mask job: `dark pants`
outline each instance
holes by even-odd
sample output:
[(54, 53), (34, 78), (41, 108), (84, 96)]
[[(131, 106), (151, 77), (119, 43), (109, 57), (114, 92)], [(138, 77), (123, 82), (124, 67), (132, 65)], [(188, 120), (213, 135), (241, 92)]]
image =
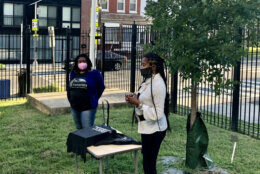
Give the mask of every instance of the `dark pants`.
[(163, 140), (166, 134), (166, 131), (162, 131), (164, 132), (156, 132), (152, 134), (141, 134), (142, 142), (142, 147), (143, 161), (143, 165), (144, 173), (147, 174), (156, 174), (156, 162), (162, 140)]

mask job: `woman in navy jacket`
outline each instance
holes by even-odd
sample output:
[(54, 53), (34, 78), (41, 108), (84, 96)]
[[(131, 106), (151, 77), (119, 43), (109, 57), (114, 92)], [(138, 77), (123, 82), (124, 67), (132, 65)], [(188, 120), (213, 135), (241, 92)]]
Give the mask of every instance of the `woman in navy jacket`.
[(98, 70), (92, 69), (92, 64), (87, 54), (81, 54), (76, 57), (74, 62), (74, 66), (71, 72), (70, 79), (69, 87), (67, 90), (67, 94), (69, 102), (70, 102), (72, 115), (77, 129), (80, 129), (92, 126), (94, 125), (95, 117), (98, 105), (98, 101), (102, 94), (105, 88), (103, 78), (101, 74)]

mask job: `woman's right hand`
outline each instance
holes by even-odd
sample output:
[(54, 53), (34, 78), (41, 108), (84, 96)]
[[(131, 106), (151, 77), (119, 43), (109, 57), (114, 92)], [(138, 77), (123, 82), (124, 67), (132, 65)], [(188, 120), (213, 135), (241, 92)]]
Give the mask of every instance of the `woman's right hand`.
[(126, 95), (126, 99), (127, 103), (133, 104), (137, 106), (141, 103), (140, 102), (137, 98), (136, 94), (134, 93), (132, 94), (131, 94), (127, 96)]
[(132, 93), (127, 93), (129, 94), (125, 94), (125, 100), (128, 104), (129, 103), (129, 99), (132, 97), (133, 97), (134, 94)]

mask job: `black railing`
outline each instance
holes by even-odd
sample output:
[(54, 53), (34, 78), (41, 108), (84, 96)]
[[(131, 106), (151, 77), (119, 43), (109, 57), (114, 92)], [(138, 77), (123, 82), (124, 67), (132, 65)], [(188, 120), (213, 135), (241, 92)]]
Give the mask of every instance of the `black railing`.
[[(79, 54), (80, 50), (80, 32), (74, 32), (68, 37), (68, 35), (65, 28), (64, 31), (55, 31), (55, 48), (51, 48), (49, 44), (49, 36), (47, 31), (41, 31), (38, 37), (33, 37), (32, 33), (28, 27), (23, 29), (22, 36), (19, 30), (15, 29), (11, 30), (0, 30), (0, 79), (2, 85), (0, 91), (0, 99), (24, 97), (26, 93), (51, 92), (57, 92), (66, 91), (66, 73), (65, 62), (68, 56), (71, 60)], [(18, 79), (27, 79), (23, 82)], [(69, 56), (67, 53), (67, 49), (69, 49)], [(51, 52), (54, 51), (54, 54)]]
[[(22, 37), (17, 29), (14, 31), (8, 31), (0, 30), (0, 99), (23, 97), (24, 95), (23, 88), (19, 82), (21, 71), (24, 67), (26, 70), (26, 88), (27, 93), (34, 92), (44, 92), (65, 91), (68, 80), (70, 69), (70, 65), (74, 58), (80, 53), (88, 53), (89, 49), (89, 32), (85, 31), (81, 33), (68, 30), (56, 32), (55, 63), (55, 74), (52, 64), (53, 63), (52, 50), (49, 46), (49, 37), (46, 31), (40, 33), (37, 43), (37, 64), (34, 60), (34, 50), (35, 42), (29, 30), (24, 30)], [(240, 81), (240, 84), (236, 85), (234, 90), (228, 90), (222, 89), (222, 95), (216, 95), (209, 83), (205, 82), (201, 83), (198, 88), (198, 109), (202, 114), (204, 120), (211, 124), (227, 129), (231, 129), (260, 139), (260, 87), (259, 24), (256, 28), (257, 34), (254, 42), (250, 39), (254, 38), (245, 36), (251, 36), (251, 29), (243, 30), (242, 36), (249, 39), (242, 39), (243, 47), (248, 50), (247, 55), (241, 58), (240, 65), (223, 74), (223, 78)], [(150, 43), (159, 36), (158, 33), (152, 31), (150, 26), (141, 26), (133, 24), (116, 27), (105, 27), (101, 30), (104, 34), (97, 38), (97, 69), (103, 71), (106, 88), (115, 88), (127, 91), (136, 91), (143, 80), (139, 71), (144, 51), (144, 46)], [(168, 86), (168, 89), (171, 94), (172, 111), (181, 115), (187, 115), (190, 111), (191, 101), (190, 91), (183, 89), (190, 86), (191, 81), (182, 79), (178, 73), (172, 75), (169, 70), (166, 70)], [(23, 42), (24, 47), (21, 51), (21, 39)], [(57, 75), (54, 82), (54, 74)], [(23, 59), (21, 64), (21, 58)]]
[[(198, 110), (201, 112), (204, 119), (211, 124), (227, 129), (231, 129), (257, 138), (260, 138), (259, 128), (260, 130), (260, 106), (259, 102), (260, 98), (260, 58), (259, 51), (260, 49), (259, 44), (252, 44), (255, 43), (259, 43), (259, 25), (256, 30), (258, 30), (256, 36), (251, 34), (251, 29), (241, 31), (243, 38), (247, 38), (241, 40), (245, 50), (247, 50), (247, 54), (241, 58), (241, 60), (237, 62), (237, 66), (233, 67), (227, 72), (223, 72), (223, 80), (226, 79), (234, 80), (240, 82), (240, 83), (234, 85), (234, 90), (230, 90), (222, 89), (222, 94), (216, 96), (216, 94), (208, 82), (203, 82), (199, 85), (198, 94)], [(185, 90), (183, 89), (190, 86), (190, 80), (184, 80), (179, 76), (178, 85), (177, 114), (186, 115), (190, 112), (191, 103), (191, 94), (189, 90)], [(255, 39), (254, 42), (251, 40)]]

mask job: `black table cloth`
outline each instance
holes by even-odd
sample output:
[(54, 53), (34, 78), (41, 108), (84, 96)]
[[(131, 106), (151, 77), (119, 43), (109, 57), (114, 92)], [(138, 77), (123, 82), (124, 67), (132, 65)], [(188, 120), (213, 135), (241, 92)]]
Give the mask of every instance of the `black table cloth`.
[(86, 161), (86, 157), (87, 147), (92, 145), (96, 145), (117, 144), (141, 144), (141, 143), (134, 139), (123, 134), (118, 133), (112, 128), (108, 126), (104, 125), (100, 125), (98, 126), (94, 126), (87, 128), (82, 129), (69, 133), (67, 140), (67, 152), (72, 152), (76, 154), (76, 155), (80, 155), (84, 160), (84, 162)]

